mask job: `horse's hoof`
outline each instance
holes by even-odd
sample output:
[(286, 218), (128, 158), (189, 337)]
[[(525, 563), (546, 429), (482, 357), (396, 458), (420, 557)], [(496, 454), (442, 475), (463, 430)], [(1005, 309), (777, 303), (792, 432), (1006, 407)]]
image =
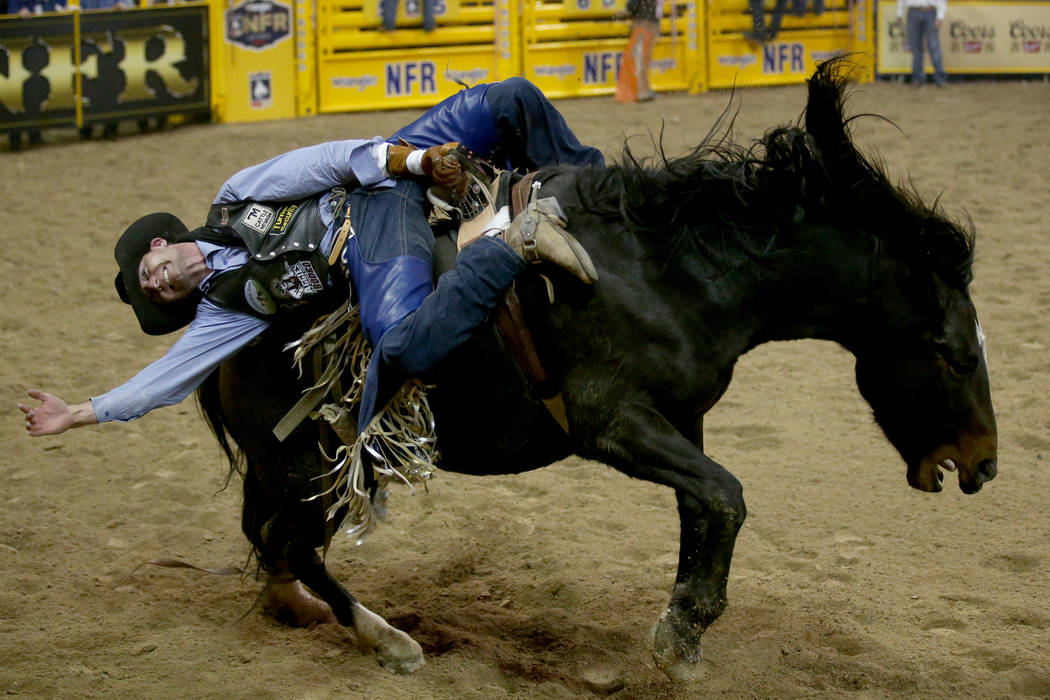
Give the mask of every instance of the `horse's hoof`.
[(421, 646), (406, 633), (388, 624), (383, 618), (364, 607), (358, 602), (354, 602), (354, 629), (360, 647), (364, 650), (374, 653), (380, 666), (392, 674), (405, 675), (413, 673), (423, 666), (425, 662)]
[(705, 676), (711, 665), (702, 660), (702, 650), (698, 643), (695, 652), (686, 655), (682, 653), (682, 644), (671, 622), (671, 610), (666, 610), (652, 629), (653, 658), (658, 668), (674, 681), (694, 681)]
[(404, 632), (391, 628), (395, 632), (400, 635), (400, 639), (390, 639), (383, 649), (376, 649), (377, 662), (385, 670), (396, 675), (408, 675), (414, 673), (425, 665), (425, 660), (421, 646)]

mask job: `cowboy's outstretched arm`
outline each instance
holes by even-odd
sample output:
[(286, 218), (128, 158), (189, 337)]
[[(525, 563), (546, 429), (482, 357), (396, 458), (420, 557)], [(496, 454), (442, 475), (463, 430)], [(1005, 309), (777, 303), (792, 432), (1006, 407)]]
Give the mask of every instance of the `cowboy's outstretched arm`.
[(90, 401), (69, 405), (58, 396), (34, 389), (28, 391), (29, 396), (40, 401), (39, 406), (29, 406), (22, 403), (18, 405), (25, 415), (25, 425), (27, 433), (32, 436), (54, 435), (62, 433), (69, 429), (97, 423), (98, 421)]

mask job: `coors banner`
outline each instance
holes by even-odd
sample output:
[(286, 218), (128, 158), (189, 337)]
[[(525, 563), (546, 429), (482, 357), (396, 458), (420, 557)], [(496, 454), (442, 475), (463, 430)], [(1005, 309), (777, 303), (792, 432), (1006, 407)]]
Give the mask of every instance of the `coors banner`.
[[(1050, 73), (1050, 2), (1003, 2), (953, 1), (948, 2), (947, 15), (940, 28), (940, 39), (946, 71), (950, 73)], [(908, 49), (904, 20), (897, 18), (897, 4), (895, 0), (879, 2), (878, 71), (883, 74), (909, 73), (911, 69), (911, 56)], [(923, 63), (930, 68), (928, 55)]]
[(77, 126), (77, 100), (81, 105), (83, 124), (172, 113), (206, 112), (210, 105), (207, 34), (207, 6), (184, 7), (125, 11), (83, 12), (79, 18), (79, 63), (76, 49), (77, 23), (74, 14), (67, 13), (0, 20), (0, 130), (40, 126)]

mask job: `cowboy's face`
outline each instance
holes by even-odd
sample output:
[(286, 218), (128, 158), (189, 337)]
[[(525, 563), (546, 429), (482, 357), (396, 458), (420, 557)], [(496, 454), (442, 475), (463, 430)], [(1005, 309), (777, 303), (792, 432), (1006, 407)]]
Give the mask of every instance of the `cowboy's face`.
[(169, 303), (187, 297), (195, 288), (189, 281), (186, 265), (177, 249), (169, 246), (167, 241), (158, 237), (151, 240), (151, 248), (142, 258), (139, 265), (139, 282), (147, 297), (157, 303)]

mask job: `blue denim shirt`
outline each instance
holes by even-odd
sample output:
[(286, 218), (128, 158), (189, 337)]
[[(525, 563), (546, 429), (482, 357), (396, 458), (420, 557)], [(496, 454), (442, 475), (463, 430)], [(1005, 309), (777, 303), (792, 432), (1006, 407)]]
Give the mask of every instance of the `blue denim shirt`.
[[(269, 326), (268, 321), (246, 314), (224, 309), (204, 299), (200, 303), (193, 322), (167, 353), (122, 385), (90, 400), (98, 422), (133, 420), (156, 408), (180, 402), (223, 362)], [(276, 201), (302, 198), (322, 192), (320, 212), (328, 231), (321, 244), (323, 252), (330, 253), (335, 229), (327, 203), (330, 189), (341, 184), (385, 188), (394, 184), (385, 169), (387, 144), (377, 139), (368, 140), (350, 139), (297, 149), (240, 171), (224, 183), (215, 199), (215, 203), (242, 201)], [(240, 250), (198, 243), (213, 274), (243, 265), (246, 258), (237, 256)], [(200, 286), (207, 288), (207, 277)]]

